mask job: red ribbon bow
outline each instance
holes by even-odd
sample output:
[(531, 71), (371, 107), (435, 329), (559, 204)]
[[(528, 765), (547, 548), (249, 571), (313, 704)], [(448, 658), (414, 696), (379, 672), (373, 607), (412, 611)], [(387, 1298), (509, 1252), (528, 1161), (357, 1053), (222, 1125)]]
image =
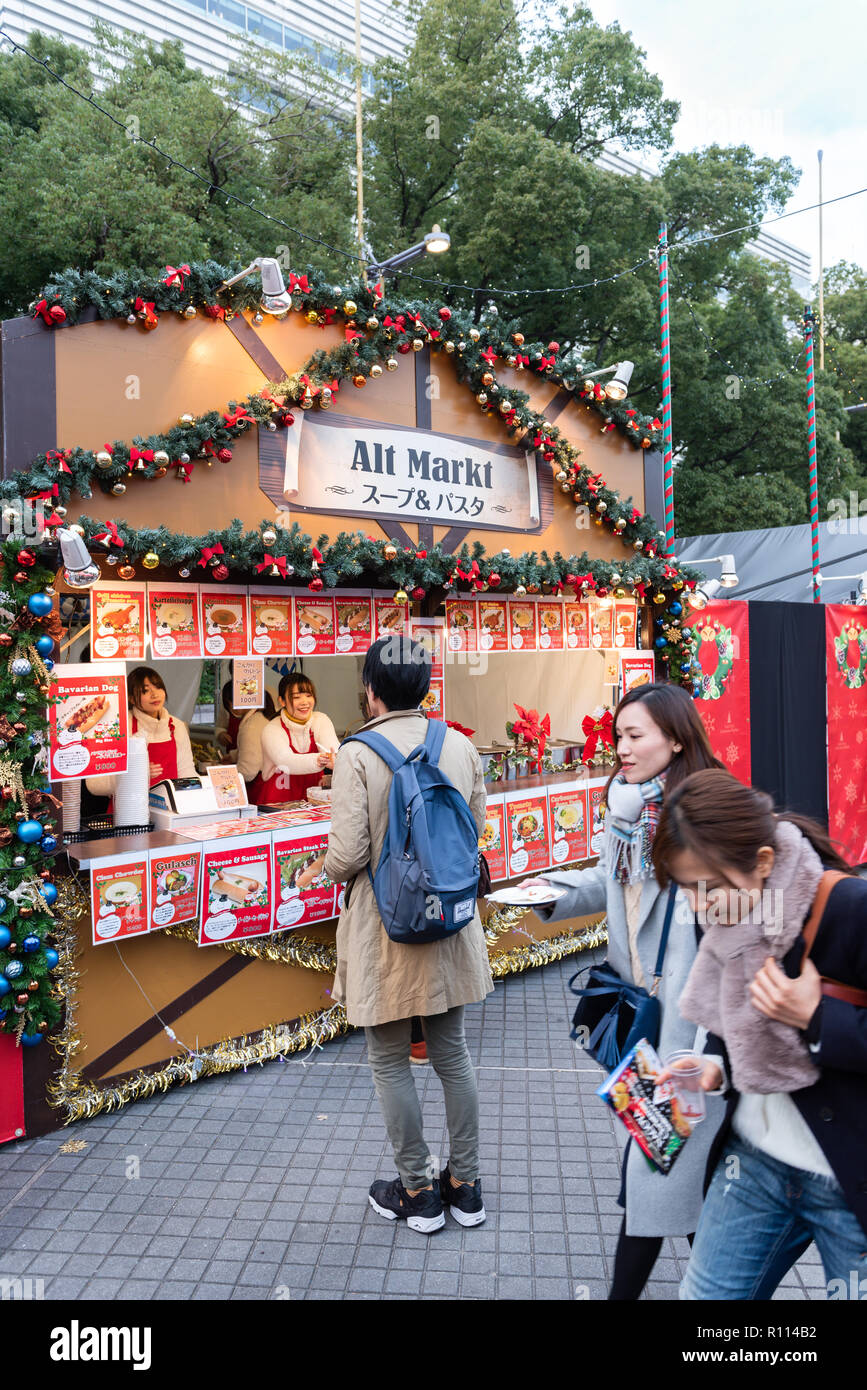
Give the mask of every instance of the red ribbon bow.
[(662, 426), (661, 422), (658, 418), (654, 417), (654, 419), (650, 421), (649, 429), (652, 431), (662, 430)]
[(147, 462), (154, 462), (154, 449), (139, 450), (136, 446), (130, 447), (129, 466), (130, 467), (141, 459)]
[(554, 366), (556, 361), (556, 356), (554, 355), (548, 358), (543, 355), (537, 368), (537, 371), (542, 372), (549, 366)]
[(224, 413), (223, 417), (227, 427), (233, 427), (237, 425), (240, 420), (252, 418), (248, 414), (246, 408), (242, 407), (238, 407), (235, 411), (228, 414)]
[(199, 566), (205, 566), (213, 556), (221, 556), (225, 553), (220, 543), (216, 543), (212, 548), (203, 547), (200, 559), (198, 563)]
[(155, 306), (154, 301), (145, 301), (141, 297), (137, 297), (134, 304), (135, 313), (145, 312), (145, 319), (147, 323), (158, 323), (158, 317), (155, 312)]
[(66, 456), (62, 451), (56, 450), (47, 450), (45, 459), (49, 462), (56, 461), (60, 472), (70, 474), (71, 470), (66, 461)]
[(608, 709), (601, 718), (595, 719), (589, 715), (585, 716), (582, 722), (582, 728), (586, 741), (581, 760), (586, 764), (593, 760), (600, 739), (603, 745), (613, 749), (613, 715)]
[(497, 355), (492, 346), (488, 346), (480, 355), (487, 363), (490, 368), (493, 364), (497, 359)]
[(602, 481), (603, 474), (601, 472), (594, 475), (590, 475), (586, 481), (586, 485), (589, 491), (595, 495)]
[(99, 542), (106, 542), (110, 544), (114, 544), (123, 549), (125, 543), (122, 537), (118, 533), (116, 524), (112, 521), (106, 521), (104, 531), (94, 534), (93, 539)]
[(265, 552), (263, 558), (262, 562), (256, 565), (257, 572), (261, 572), (274, 566), (276, 566), (281, 576), (288, 579), (286, 557), (277, 557)]
[(307, 274), (299, 276), (293, 272), (290, 272), (289, 279), (289, 293), (299, 292), (307, 295), (311, 292)]
[(184, 483), (188, 483), (194, 466), (192, 461), (185, 463), (180, 460), (173, 460), (171, 465), (178, 469), (178, 476), (182, 477)]
[(169, 265), (166, 266), (166, 275), (163, 281), (167, 286), (172, 285), (175, 281), (179, 282), (181, 290), (183, 290), (185, 277), (191, 274), (189, 265), (185, 264), (178, 268), (175, 268)]
[(385, 316), (383, 322), (383, 326), (387, 328), (391, 327), (398, 329), (401, 333), (405, 332), (406, 320), (405, 315), (401, 314), (393, 318), (390, 314)]

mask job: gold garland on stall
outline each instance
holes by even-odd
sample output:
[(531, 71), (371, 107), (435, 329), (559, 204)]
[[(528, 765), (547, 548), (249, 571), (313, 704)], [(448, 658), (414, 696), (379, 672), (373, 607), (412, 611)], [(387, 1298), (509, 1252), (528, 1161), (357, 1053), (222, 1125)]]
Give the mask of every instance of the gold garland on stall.
[[(75, 1061), (85, 1045), (77, 1027), (77, 993), (79, 984), (77, 924), (90, 917), (90, 899), (79, 877), (72, 875), (60, 881), (53, 932), (60, 961), (54, 974), (56, 993), (65, 1003), (64, 1026), (48, 1039), (61, 1061), (60, 1071), (47, 1087), (48, 1103), (65, 1112), (64, 1125), (167, 1091), (171, 1085), (192, 1083), (202, 1077), (226, 1073), (313, 1048), (347, 1033), (350, 1028), (342, 1005), (336, 1004), (316, 1013), (303, 1015), (291, 1030), (287, 1024), (270, 1025), (253, 1037), (227, 1038), (184, 1058), (173, 1058), (155, 1070), (137, 1072), (113, 1086), (102, 1087), (84, 1079)], [(607, 943), (605, 918), (594, 926), (566, 932), (552, 939), (529, 939), (526, 945), (489, 954), (493, 979), (501, 979)], [(336, 967), (336, 948), (329, 943), (286, 935), (255, 942), (226, 942), (222, 949), (331, 974)], [(483, 925), (488, 943), (514, 930), (530, 909), (504, 906), (489, 913)], [(199, 940), (195, 922), (165, 929), (176, 937), (192, 941)]]

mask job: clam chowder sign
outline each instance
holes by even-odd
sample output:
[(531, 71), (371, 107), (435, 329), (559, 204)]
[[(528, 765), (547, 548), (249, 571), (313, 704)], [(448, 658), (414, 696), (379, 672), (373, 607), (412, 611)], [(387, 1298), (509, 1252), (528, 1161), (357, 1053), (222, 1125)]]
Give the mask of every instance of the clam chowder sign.
[(285, 431), (283, 494), (288, 509), (363, 516), (448, 526), (528, 531), (541, 528), (539, 480), (535, 453), (504, 444), (470, 440), (399, 425), (381, 425), (358, 419), (297, 413), (294, 424)]

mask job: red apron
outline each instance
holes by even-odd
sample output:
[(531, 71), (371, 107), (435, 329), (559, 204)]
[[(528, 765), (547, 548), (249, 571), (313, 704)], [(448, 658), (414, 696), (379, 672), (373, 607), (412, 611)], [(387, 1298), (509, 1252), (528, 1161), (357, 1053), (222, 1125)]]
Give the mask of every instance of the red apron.
[[(322, 770), (308, 774), (297, 774), (288, 776), (278, 770), (266, 779), (260, 777), (256, 779), (260, 784), (255, 804), (275, 804), (288, 801), (306, 801), (306, 788), (321, 785)], [(292, 740), (291, 730), (281, 715), (281, 725), (289, 740), (290, 747), (294, 753), (314, 753), (318, 752), (312, 728), (309, 731), (309, 745), (306, 749), (296, 748)]]
[(228, 738), (228, 742), (227, 746), (229, 750), (237, 749), (238, 735), (241, 719), (238, 715), (230, 715), (228, 719), (227, 732)]
[[(177, 751), (174, 734), (174, 721), (169, 715), (169, 740), (158, 743), (148, 743), (148, 752), (149, 762), (158, 765), (160, 771), (154, 776), (150, 776), (150, 786), (164, 779), (174, 779), (178, 777)], [(132, 734), (137, 733), (137, 721), (135, 715), (132, 715)]]

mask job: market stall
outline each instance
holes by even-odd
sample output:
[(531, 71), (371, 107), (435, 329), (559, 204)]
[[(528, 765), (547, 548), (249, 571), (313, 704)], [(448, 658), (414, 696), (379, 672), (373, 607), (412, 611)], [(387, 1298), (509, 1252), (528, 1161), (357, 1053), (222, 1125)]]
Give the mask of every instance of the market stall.
[[(147, 283), (68, 272), (49, 286), (30, 319), (3, 325), (3, 642), (10, 662), (0, 684), (2, 873), (0, 1063), (22, 1094), (0, 1138), (34, 1133), (182, 1082), (296, 1051), (345, 1031), (343, 1011), (329, 1000), (341, 889), (320, 873), (330, 814), (326, 785), (279, 804), (251, 804), (239, 773), (219, 755), (216, 707), (202, 725), (203, 671), (216, 691), (229, 679), (234, 711), (258, 710), (288, 672), (304, 674), (339, 737), (361, 723), (359, 672), (368, 646), (378, 635), (406, 631), (428, 646), (433, 665), (427, 712), (461, 726), (477, 743), (488, 767), (489, 817), (481, 843), (496, 887), (544, 867), (593, 861), (596, 814), (610, 767), (611, 711), (620, 691), (661, 671), (691, 686), (695, 675), (687, 601), (696, 576), (673, 559), (646, 508), (659, 483), (659, 425), (570, 368), (556, 344), (527, 344), (518, 328), (442, 306), (388, 301), (374, 288), (339, 289), (309, 275), (288, 276), (294, 313), (264, 316), (250, 282), (222, 289), (229, 272), (211, 265), (175, 268)], [(604, 940), (604, 924), (583, 919), (547, 927), (527, 910), (484, 910), (494, 976), (545, 963)], [(111, 793), (111, 804), (94, 821), (82, 785)], [(188, 709), (193, 772), (182, 772)]]

